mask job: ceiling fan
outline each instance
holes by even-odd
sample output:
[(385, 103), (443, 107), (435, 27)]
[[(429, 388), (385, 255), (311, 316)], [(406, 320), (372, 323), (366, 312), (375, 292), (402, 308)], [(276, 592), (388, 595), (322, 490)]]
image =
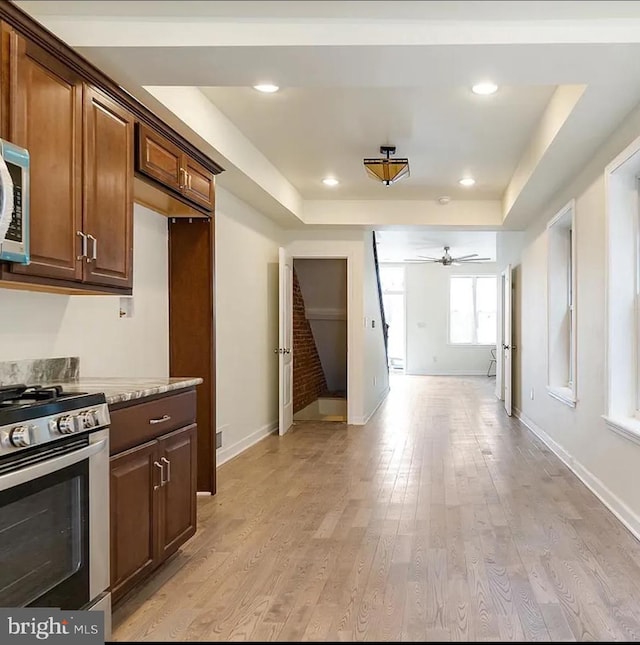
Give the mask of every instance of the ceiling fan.
[(433, 257), (417, 255), (416, 258), (406, 258), (405, 261), (412, 263), (440, 263), (444, 266), (455, 266), (463, 264), (478, 263), (482, 263), (492, 261), (491, 258), (485, 257), (478, 257), (478, 254), (469, 254), (455, 258), (450, 255), (450, 247), (445, 245), (443, 257), (439, 258), (433, 258)]

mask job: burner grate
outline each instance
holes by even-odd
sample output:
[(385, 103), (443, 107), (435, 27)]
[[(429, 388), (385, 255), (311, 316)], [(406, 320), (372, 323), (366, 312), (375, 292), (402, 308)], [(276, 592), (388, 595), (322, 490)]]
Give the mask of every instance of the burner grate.
[(65, 393), (61, 385), (45, 386), (36, 385), (28, 386), (20, 384), (18, 385), (6, 386), (0, 387), (0, 406), (5, 407), (11, 405), (25, 405), (42, 402), (53, 402), (60, 398), (68, 396), (72, 396), (80, 393)]

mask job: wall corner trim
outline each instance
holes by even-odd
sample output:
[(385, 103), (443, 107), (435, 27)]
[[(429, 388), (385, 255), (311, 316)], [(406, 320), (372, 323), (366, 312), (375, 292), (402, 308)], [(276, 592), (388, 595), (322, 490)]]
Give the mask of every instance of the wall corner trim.
[(217, 453), (217, 468), (234, 458), (238, 456), (247, 449), (278, 430), (278, 421), (274, 421), (259, 428), (239, 441), (227, 447), (219, 449)]
[(379, 400), (371, 412), (367, 415), (361, 417), (357, 417), (350, 422), (350, 425), (366, 425), (369, 421), (375, 414), (385, 400), (388, 395), (390, 391), (390, 386), (387, 386), (383, 392)]
[(632, 534), (636, 539), (640, 540), (640, 516), (608, 488), (605, 484), (561, 446), (522, 412), (522, 411), (514, 407), (514, 414), (519, 421), (543, 442), (619, 520)]

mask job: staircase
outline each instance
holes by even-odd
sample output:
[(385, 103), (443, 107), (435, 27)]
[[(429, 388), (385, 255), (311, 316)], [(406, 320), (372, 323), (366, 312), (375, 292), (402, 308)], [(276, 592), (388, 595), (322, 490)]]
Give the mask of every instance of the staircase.
[(377, 284), (380, 308), (383, 335), (384, 341), (387, 370), (389, 369), (388, 350), (388, 327), (386, 321), (384, 306), (380, 276), (379, 265), (377, 250), (377, 245), (376, 234), (374, 230), (372, 237), (373, 243), (373, 251)]

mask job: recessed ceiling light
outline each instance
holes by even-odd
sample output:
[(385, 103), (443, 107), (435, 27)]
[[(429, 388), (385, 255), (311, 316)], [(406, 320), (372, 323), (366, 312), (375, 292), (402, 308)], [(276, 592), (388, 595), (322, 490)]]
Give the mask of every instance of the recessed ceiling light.
[(259, 84), (252, 86), (257, 90), (264, 93), (274, 93), (279, 90), (279, 86), (273, 84), (265, 83), (263, 84)]
[(444, 196), (440, 196), (437, 200), (440, 205), (444, 205), (448, 204), (451, 200), (451, 198), (449, 196), (445, 195)]
[(460, 178), (459, 182), (462, 186), (469, 187), (474, 185), (476, 180), (471, 177), (465, 177), (461, 179)]
[(476, 84), (472, 86), (472, 90), (475, 94), (482, 95), (491, 95), (497, 91), (498, 87), (495, 83), (489, 81), (485, 81)]
[(339, 182), (336, 178), (332, 177), (327, 177), (322, 180), (323, 184), (330, 187), (334, 187), (338, 185), (340, 183)]

